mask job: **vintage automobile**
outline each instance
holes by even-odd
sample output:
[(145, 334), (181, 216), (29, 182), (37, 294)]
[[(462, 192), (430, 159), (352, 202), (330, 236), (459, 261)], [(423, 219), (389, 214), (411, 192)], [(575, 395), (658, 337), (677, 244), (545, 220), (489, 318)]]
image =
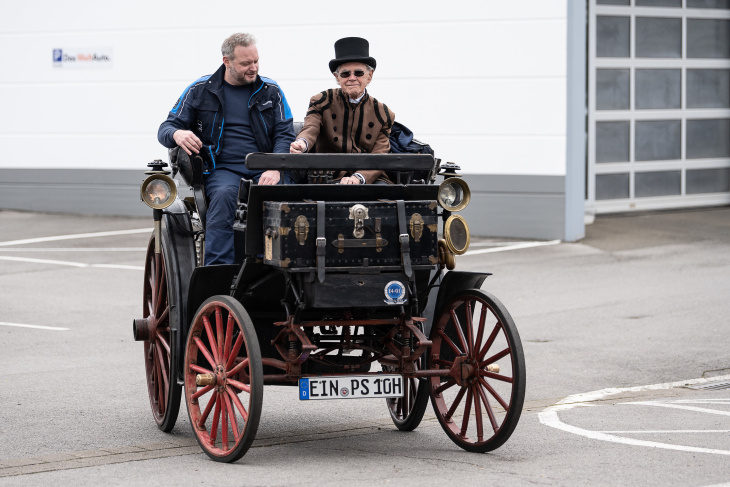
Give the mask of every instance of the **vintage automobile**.
[[(520, 417), (525, 393), (525, 362), (516, 326), (504, 305), (481, 287), (489, 273), (455, 271), (455, 256), (466, 252), (470, 242), (468, 225), (459, 212), (469, 204), (470, 192), (455, 163), (444, 163), (428, 154), (250, 154), (245, 163), (251, 169), (307, 170), (308, 184), (258, 186), (242, 179), (235, 226), (237, 264), (202, 266), (206, 217), (202, 160), (198, 157), (175, 168), (192, 190), (193, 196), (181, 199), (165, 162), (153, 161), (141, 189), (141, 199), (153, 209), (154, 229), (146, 253), (142, 315), (133, 322), (134, 339), (143, 342), (148, 391), (153, 416), (160, 429), (169, 433), (177, 419), (183, 390), (190, 421), (200, 446), (211, 459), (223, 462), (235, 462), (247, 452), (257, 434), (266, 384), (290, 385), (300, 400), (382, 398), (397, 429), (413, 431), (422, 420), (430, 397), (434, 413), (449, 438), (466, 451), (487, 452), (499, 447), (512, 435)], [(332, 170), (388, 168), (392, 185), (332, 185)]]

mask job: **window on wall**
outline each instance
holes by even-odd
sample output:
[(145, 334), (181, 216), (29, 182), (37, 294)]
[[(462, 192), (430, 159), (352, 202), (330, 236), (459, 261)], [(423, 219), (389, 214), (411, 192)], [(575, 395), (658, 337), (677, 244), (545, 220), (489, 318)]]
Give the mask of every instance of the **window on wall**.
[(628, 209), (631, 202), (660, 198), (664, 201), (688, 196), (726, 194), (730, 203), (730, 0), (589, 0), (590, 27), (589, 94), (589, 200), (610, 202), (625, 201)]

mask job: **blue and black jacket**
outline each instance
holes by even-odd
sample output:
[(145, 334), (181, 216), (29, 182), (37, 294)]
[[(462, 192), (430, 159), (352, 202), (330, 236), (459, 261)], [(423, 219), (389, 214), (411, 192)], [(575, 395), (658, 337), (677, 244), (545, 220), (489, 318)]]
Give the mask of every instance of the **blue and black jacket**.
[[(204, 146), (201, 152), (211, 170), (215, 168), (215, 161), (221, 150), (223, 128), (225, 123), (223, 116), (224, 98), (222, 85), (226, 66), (222, 65), (215, 73), (198, 79), (186, 88), (158, 130), (158, 141), (167, 148), (177, 147), (172, 135), (177, 130), (192, 130), (198, 137)], [(292, 114), (283, 92), (274, 80), (257, 76), (248, 104), (251, 123), (260, 151), (270, 153), (288, 153), (290, 145), (295, 137)]]

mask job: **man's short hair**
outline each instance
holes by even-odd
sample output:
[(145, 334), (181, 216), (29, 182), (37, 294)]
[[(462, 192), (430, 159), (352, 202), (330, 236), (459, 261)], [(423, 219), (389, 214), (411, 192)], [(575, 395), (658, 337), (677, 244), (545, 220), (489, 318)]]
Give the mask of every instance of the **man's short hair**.
[(223, 43), (221, 49), (222, 55), (230, 59), (234, 58), (234, 51), (237, 46), (247, 47), (256, 44), (256, 39), (252, 34), (244, 33), (235, 33), (228, 37)]

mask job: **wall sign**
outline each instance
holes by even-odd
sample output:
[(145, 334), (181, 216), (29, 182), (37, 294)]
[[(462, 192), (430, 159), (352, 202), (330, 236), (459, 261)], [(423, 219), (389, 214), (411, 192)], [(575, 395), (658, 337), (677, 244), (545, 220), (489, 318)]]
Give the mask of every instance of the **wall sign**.
[(53, 65), (54, 68), (70, 69), (107, 69), (112, 67), (112, 48), (54, 48), (52, 53)]

